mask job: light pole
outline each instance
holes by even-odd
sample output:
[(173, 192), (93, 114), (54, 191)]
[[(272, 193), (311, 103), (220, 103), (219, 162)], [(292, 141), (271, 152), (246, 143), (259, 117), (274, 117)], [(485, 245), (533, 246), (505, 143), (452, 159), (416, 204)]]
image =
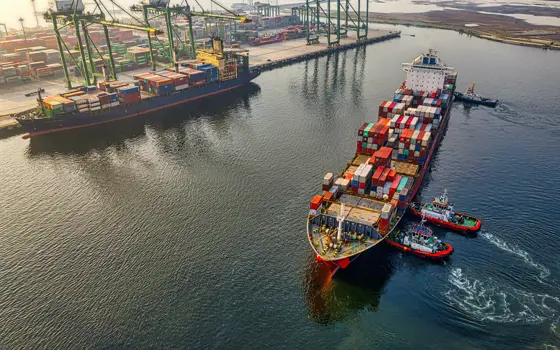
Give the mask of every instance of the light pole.
[(20, 17), (18, 20), (21, 24), (21, 26), (25, 42), (26, 48), (26, 52), (28, 53), (29, 51), (29, 49), (28, 45), (25, 31), (24, 26), (24, 19)]

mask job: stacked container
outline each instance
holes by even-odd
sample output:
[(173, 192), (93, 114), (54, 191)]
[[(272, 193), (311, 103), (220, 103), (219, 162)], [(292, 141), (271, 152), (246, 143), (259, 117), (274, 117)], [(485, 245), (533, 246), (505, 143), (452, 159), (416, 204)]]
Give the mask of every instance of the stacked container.
[(333, 187), (335, 186), (338, 188), (339, 192), (343, 193), (347, 191), (350, 185), (350, 180), (343, 178), (339, 177), (335, 182)]
[(371, 164), (364, 163), (359, 166), (355, 171), (352, 177), (351, 186), (353, 193), (364, 194), (369, 193), (370, 190), (373, 167)]
[(416, 108), (416, 113), (420, 121), (425, 124), (431, 123), (437, 128), (439, 124), (441, 115), (441, 108), (421, 105)]
[(371, 155), (378, 149), (386, 144), (388, 140), (389, 136), (389, 119), (381, 119), (376, 123), (364, 123), (358, 131), (357, 153), (365, 153)]
[(317, 195), (311, 200), (310, 205), (310, 214), (315, 215), (319, 214), (322, 208), (322, 205), (323, 197), (319, 195)]
[[(407, 115), (403, 115), (405, 116), (394, 116), (391, 120), (389, 125), (393, 129), (393, 133), (396, 134), (401, 134), (403, 130), (408, 129), (412, 129), (416, 128), (419, 123), (419, 118), (413, 116)], [(405, 113), (409, 111), (408, 109)]]
[(191, 86), (201, 86), (206, 84), (206, 74), (203, 72), (195, 69), (189, 68), (183, 68), (179, 70), (179, 73), (187, 75), (189, 78), (189, 82)]
[(159, 71), (161, 72), (157, 72), (154, 74), (158, 75), (171, 79), (173, 82), (174, 90), (177, 91), (183, 90), (188, 88), (189, 86), (189, 79), (187, 75), (179, 73), (177, 73), (173, 71)]
[(127, 86), (120, 87), (116, 89), (116, 92), (119, 99), (120, 103), (125, 104), (137, 102), (141, 100), (141, 97), (140, 90), (138, 86), (127, 85)]
[(399, 213), (403, 213), (406, 209), (406, 200), (408, 196), (408, 188), (402, 188), (400, 191), (397, 187), (398, 195), (398, 202), (397, 209)]
[(422, 105), (426, 106), (437, 107), (441, 107), (442, 102), (441, 99), (437, 98), (425, 98), (422, 103)]
[(384, 101), (380, 104), (378, 113), (379, 117), (380, 118), (388, 118), (390, 119), (396, 115), (403, 115), (405, 110), (407, 106), (406, 107), (405, 103), (400, 102), (388, 101)]
[(414, 98), (412, 95), (406, 95), (396, 94), (393, 100), (393, 102), (400, 102), (405, 104), (406, 108), (407, 108), (413, 104)]
[(394, 181), (397, 174), (396, 170), (390, 168), (385, 166), (378, 166), (372, 176), (372, 184), (370, 190), (370, 196), (375, 197), (373, 198), (384, 199), (386, 195), (388, 199), (388, 197), (393, 180)]
[(383, 207), (381, 212), (381, 216), (379, 221), (378, 230), (381, 234), (385, 234), (388, 233), (389, 229), (390, 222), (393, 214), (394, 208), (390, 203), (386, 203)]
[(431, 132), (423, 130), (421, 129), (429, 127), (425, 124), (414, 130), (409, 129), (403, 130), (399, 138), (398, 150), (396, 160), (410, 162), (417, 164), (424, 164), (427, 155), (428, 147), (431, 141)]
[(218, 68), (212, 65), (208, 64), (203, 64), (205, 65), (198, 65), (194, 68), (201, 71), (205, 73), (206, 77), (206, 82), (209, 83), (217, 82), (219, 74), (218, 73)]
[(324, 177), (323, 181), (322, 190), (325, 191), (329, 191), (333, 183), (334, 177), (333, 173), (327, 173)]
[(370, 158), (368, 162), (376, 168), (381, 166), (385, 167), (389, 167), (390, 166), (391, 156), (393, 149), (388, 147), (381, 147), (378, 151), (377, 150), (371, 158)]

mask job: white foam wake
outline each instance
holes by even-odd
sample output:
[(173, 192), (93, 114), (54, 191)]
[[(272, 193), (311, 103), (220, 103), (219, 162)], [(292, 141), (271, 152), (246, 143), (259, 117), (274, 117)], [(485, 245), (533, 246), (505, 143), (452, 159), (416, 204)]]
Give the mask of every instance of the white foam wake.
[(489, 233), (486, 232), (482, 232), (479, 234), (497, 247), (503, 250), (513, 254), (519, 257), (523, 260), (528, 264), (539, 271), (539, 277), (543, 279), (550, 275), (550, 270), (543, 265), (537, 262), (535, 262), (529, 253), (511, 244), (509, 244), (501, 239)]
[(443, 294), (451, 304), (478, 321), (489, 321), (501, 323), (519, 323), (523, 324), (540, 323), (547, 321), (551, 321), (551, 330), (554, 334), (560, 311), (560, 299), (546, 294), (530, 293), (513, 288), (509, 286), (495, 284), (491, 279), (484, 282), (465, 276), (460, 268), (453, 268), (448, 278), (452, 287)]

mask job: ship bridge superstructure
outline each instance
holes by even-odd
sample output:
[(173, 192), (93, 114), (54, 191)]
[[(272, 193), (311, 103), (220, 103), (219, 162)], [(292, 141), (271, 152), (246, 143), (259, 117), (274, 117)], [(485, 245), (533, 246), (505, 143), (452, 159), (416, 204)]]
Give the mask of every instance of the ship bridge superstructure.
[(406, 88), (416, 91), (436, 92), (439, 88), (441, 91), (444, 87), (446, 76), (454, 71), (453, 67), (446, 66), (440, 58), (436, 54), (435, 50), (430, 49), (427, 53), (421, 55), (416, 58), (410, 63), (402, 63), (402, 69), (407, 73)]

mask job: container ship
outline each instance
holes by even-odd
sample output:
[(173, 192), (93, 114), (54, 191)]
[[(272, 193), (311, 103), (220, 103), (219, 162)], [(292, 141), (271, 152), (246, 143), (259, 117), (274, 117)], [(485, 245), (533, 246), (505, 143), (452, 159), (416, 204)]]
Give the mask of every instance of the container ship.
[(249, 70), (249, 57), (231, 52), (224, 52), (221, 40), (215, 38), (211, 49), (198, 51), (196, 60), (177, 62), (175, 66), (161, 71), (156, 71), (135, 75), (133, 82), (115, 81), (98, 82), (97, 86), (82, 87), (63, 94), (42, 98), (39, 93), (38, 105), (35, 109), (14, 116), (27, 133), (22, 138), (27, 138), (50, 133), (102, 124), (135, 117), (210, 96), (240, 87), (256, 78), (261, 72)]
[(307, 234), (309, 242), (319, 261), (325, 263), (333, 274), (340, 268), (345, 268), (362, 253), (380, 243), (396, 228), (418, 190), (427, 171), (447, 125), (457, 78), (454, 68), (445, 65), (432, 49), (409, 62), (401, 65), (406, 74), (406, 80), (395, 92), (394, 99), (380, 103), (377, 122), (365, 123), (359, 128), (355, 155), (338, 175), (327, 173), (323, 180), (321, 195), (317, 195), (312, 199), (307, 220)]

